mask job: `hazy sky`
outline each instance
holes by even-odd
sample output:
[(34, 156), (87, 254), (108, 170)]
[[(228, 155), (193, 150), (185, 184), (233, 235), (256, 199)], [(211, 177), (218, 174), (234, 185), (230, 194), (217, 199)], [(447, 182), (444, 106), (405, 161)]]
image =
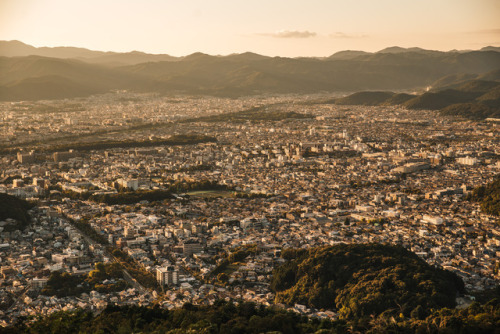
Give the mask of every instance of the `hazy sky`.
[(272, 56), (326, 56), (342, 49), (376, 51), (389, 46), (418, 47), (439, 50), (464, 49), (478, 49), (486, 45), (500, 46), (500, 0), (259, 0), (244, 1), (236, 0), (0, 0), (0, 40), (18, 40), (36, 46), (75, 46), (107, 51), (125, 51), (138, 50), (151, 53), (163, 53), (180, 56), (199, 51), (210, 54), (228, 54), (249, 51)]

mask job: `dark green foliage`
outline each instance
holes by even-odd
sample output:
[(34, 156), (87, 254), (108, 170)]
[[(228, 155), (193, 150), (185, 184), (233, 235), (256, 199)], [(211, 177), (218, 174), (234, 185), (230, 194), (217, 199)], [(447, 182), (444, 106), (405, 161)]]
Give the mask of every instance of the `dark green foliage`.
[[(67, 151), (72, 149), (80, 152), (94, 150), (102, 150), (116, 148), (129, 148), (152, 147), (163, 146), (186, 145), (192, 145), (202, 143), (214, 143), (218, 141), (215, 137), (196, 134), (175, 135), (171, 136), (167, 139), (139, 140), (107, 140), (105, 141), (95, 140), (99, 135), (109, 133), (110, 129), (98, 130), (88, 134), (73, 134), (55, 138), (41, 139), (26, 142), (21, 145), (24, 149), (31, 148), (35, 148), (39, 151), (45, 153)], [(114, 133), (121, 132), (132, 132), (138, 130), (145, 130), (153, 128), (163, 128), (172, 126), (172, 122), (167, 123), (144, 123), (119, 129), (113, 130)], [(15, 153), (19, 148), (6, 148), (0, 148), (0, 153)]]
[(9, 333), (122, 333), (139, 332), (148, 333), (152, 332), (167, 333), (265, 333), (274, 331), (285, 334), (314, 333), (321, 327), (334, 328), (330, 321), (312, 322), (295, 314), (269, 308), (259, 307), (252, 303), (244, 302), (237, 306), (231, 303), (219, 301), (214, 306), (204, 307), (187, 304), (182, 308), (170, 311), (154, 307), (150, 308), (134, 306), (108, 306), (100, 315), (94, 315), (90, 312), (82, 311), (59, 312), (37, 321), (27, 328), (20, 326), (9, 328)]
[(454, 74), (445, 76), (432, 83), (430, 86), (433, 87), (437, 87), (441, 88), (455, 86), (462, 84), (467, 81), (472, 80), (478, 78), (478, 76), (474, 74), (460, 73), (456, 74)]
[(157, 61), (112, 68), (100, 65), (86, 63), (72, 59), (60, 59), (34, 56), (22, 57), (0, 57), (0, 99), (5, 101), (85, 96), (96, 93), (102, 93), (115, 89), (128, 89), (140, 92), (179, 93), (228, 96), (232, 97), (266, 93), (304, 93), (328, 91), (385, 90), (423, 87), (444, 76), (460, 73), (482, 73), (497, 69), (500, 61), (500, 53), (492, 51), (458, 53), (410, 51), (404, 52), (349, 54), (325, 59), (266, 57), (252, 54), (232, 55), (225, 57), (194, 54), (175, 61)]
[(243, 303), (238, 306), (218, 300), (213, 306), (197, 306), (187, 303), (183, 308), (170, 311), (156, 307), (120, 306), (109, 305), (104, 311), (96, 315), (90, 312), (81, 310), (55, 313), (47, 317), (39, 319), (30, 325), (22, 320), (13, 326), (1, 329), (0, 332), (16, 334), (21, 333), (129, 333), (133, 332), (150, 333), (217, 333), (281, 333), (285, 334), (316, 333), (436, 333), (498, 333), (500, 322), (500, 304), (493, 302), (482, 305), (475, 303), (469, 307), (461, 310), (444, 308), (430, 312), (430, 315), (417, 317), (418, 311), (412, 312), (412, 318), (383, 314), (376, 317), (336, 321), (309, 319), (305, 317), (271, 308), (259, 307), (251, 303)]
[(50, 276), (47, 284), (41, 292), (44, 295), (61, 297), (70, 296), (75, 296), (79, 295), (84, 292), (89, 292), (91, 291), (88, 286), (83, 286), (85, 277), (71, 274), (65, 272), (61, 273), (55, 270)]
[[(50, 276), (46, 286), (42, 289), (41, 293), (44, 295), (61, 297), (72, 296), (78, 296), (82, 293), (88, 293), (94, 290), (101, 293), (106, 293), (120, 291), (129, 288), (129, 284), (124, 281), (122, 270), (119, 264), (115, 263), (111, 263), (107, 264), (97, 263), (96, 268), (87, 275), (74, 275), (66, 272), (62, 273), (55, 271)], [(105, 280), (114, 280), (114, 283), (104, 283)]]
[(463, 292), (463, 282), (453, 273), (432, 267), (412, 253), (400, 246), (373, 244), (357, 244), (343, 245), (315, 248), (303, 253), (291, 254), (289, 250), (283, 254), (292, 259), (274, 271), (270, 287), (277, 293), (275, 301), (291, 305), (298, 303), (317, 308), (336, 308), (342, 317), (347, 319), (387, 313), (396, 314), (402, 313), (407, 316), (420, 304), (426, 311), (432, 308), (451, 307), (455, 305), (456, 292)]
[(76, 82), (68, 78), (64, 78), (57, 75), (46, 75), (48, 76), (26, 78), (26, 79), (16, 81), (4, 86), (0, 86), (0, 100), (37, 100), (56, 99), (73, 98), (95, 94), (100, 91), (94, 87)]
[(144, 200), (151, 202), (174, 198), (173, 193), (178, 193), (194, 191), (211, 190), (232, 190), (225, 185), (221, 185), (215, 182), (207, 180), (202, 181), (190, 182), (177, 182), (169, 186), (164, 190), (148, 190), (126, 191), (114, 194), (93, 194), (89, 192), (82, 193), (78, 193), (71, 191), (63, 191), (64, 196), (74, 199), (89, 200), (100, 203), (104, 203), (108, 205), (113, 205), (134, 204)]
[(256, 198), (268, 198), (273, 196), (273, 195), (262, 193), (248, 193), (236, 192), (238, 193), (234, 193), (234, 197), (237, 198), (253, 199)]
[(283, 249), (281, 253), (281, 257), (287, 260), (297, 260), (301, 258), (307, 254), (308, 253), (307, 250), (303, 249), (287, 248), (288, 249)]
[[(400, 105), (407, 107), (409, 109), (422, 109), (439, 110), (444, 115), (459, 116), (474, 119), (483, 119), (489, 117), (500, 117), (500, 82), (488, 81), (474, 79), (456, 84), (450, 85), (428, 92), (419, 95), (397, 94), (390, 92), (360, 92), (341, 98), (333, 100), (333, 103), (347, 105), (366, 105), (377, 106)], [(442, 82), (447, 82), (447, 78)]]
[[(143, 140), (121, 140), (113, 141), (91, 142), (74, 142), (51, 146), (50, 151), (65, 151), (72, 149), (79, 151), (100, 150), (116, 148), (128, 148), (151, 147), (162, 146), (185, 145), (190, 145), (202, 143), (217, 142), (216, 137), (194, 134), (187, 135), (174, 135), (167, 139)], [(152, 126), (147, 124), (143, 127)]]
[(108, 252), (110, 252), (120, 264), (138, 283), (147, 288), (155, 290), (160, 290), (158, 283), (154, 275), (145, 269), (143, 266), (139, 264), (132, 258), (126, 253), (116, 248), (108, 247)]
[(4, 220), (8, 218), (14, 219), (18, 222), (15, 224), (10, 224), (5, 226), (4, 229), (6, 231), (10, 231), (19, 229), (23, 229), (29, 224), (30, 218), (27, 211), (34, 206), (31, 203), (13, 196), (7, 195), (9, 194), (0, 193), (0, 220)]
[(493, 107), (500, 107), (500, 85), (497, 87), (487, 91), (477, 99), (479, 101)]
[(498, 88), (500, 87), (500, 83), (495, 81), (475, 80), (471, 80), (459, 85), (458, 85), (457, 89), (460, 91), (465, 92), (478, 93), (483, 94), (492, 90), (493, 89)]
[(419, 96), (417, 96), (405, 102), (403, 105), (410, 109), (423, 109), (438, 110), (456, 103), (464, 103), (473, 101), (479, 94), (450, 89), (446, 89), (435, 93), (431, 92), (427, 92)]
[(415, 97), (416, 96), (408, 94), (402, 93), (398, 94), (396, 94), (391, 97), (383, 102), (382, 105), (396, 105), (403, 104), (407, 101)]
[(413, 317), (410, 319), (405, 318), (396, 320), (386, 316), (380, 316), (372, 320), (365, 330), (369, 333), (391, 332), (396, 333), (478, 333), (497, 333), (500, 326), (500, 305), (492, 303), (482, 305), (475, 303), (463, 310), (445, 308), (433, 311), (428, 317)]
[(496, 215), (500, 215), (500, 177), (497, 177), (494, 181), (486, 185), (475, 188), (468, 198), (473, 201), (479, 202), (483, 211), (489, 214)]
[(374, 106), (379, 105), (383, 103), (387, 100), (393, 97), (396, 94), (392, 92), (363, 91), (365, 92), (360, 92), (341, 98), (335, 100), (335, 104), (344, 105), (359, 105)]
[(107, 239), (104, 235), (100, 234), (86, 221), (80, 220), (82, 221), (75, 221), (71, 220), (71, 224), (74, 226), (84, 234), (93, 240), (101, 244), (108, 244), (108, 240)]
[(479, 103), (461, 103), (457, 104), (454, 104), (446, 107), (441, 110), (441, 114), (446, 115), (454, 116), (458, 116), (473, 119), (482, 119), (490, 117), (496, 118), (500, 117), (500, 110), (497, 108), (491, 108), (485, 104)]
[(238, 247), (232, 250), (230, 255), (225, 259), (217, 265), (217, 267), (211, 272), (211, 276), (217, 276), (225, 271), (230, 264), (243, 261), (247, 256), (251, 255), (255, 255), (259, 253), (257, 246), (253, 244), (249, 245), (246, 245)]
[(117, 194), (93, 195), (89, 197), (90, 200), (101, 203), (104, 203), (108, 205), (125, 204), (133, 204), (145, 200), (152, 202), (155, 201), (161, 201), (166, 199), (170, 199), (174, 198), (170, 191), (160, 190), (139, 190), (141, 191), (119, 193)]
[(220, 184), (214, 181), (202, 180), (203, 181), (185, 182), (177, 182), (173, 184), (168, 187), (168, 191), (176, 193), (189, 192), (195, 191), (212, 190), (232, 190), (228, 186)]
[(229, 262), (233, 263), (236, 262), (240, 262), (244, 260), (247, 256), (251, 255), (255, 255), (259, 253), (259, 250), (258, 250), (256, 245), (244, 245), (246, 246), (241, 246), (234, 250), (232, 252), (228, 257)]
[(231, 122), (240, 123), (248, 121), (278, 121), (290, 119), (305, 119), (312, 118), (312, 116), (307, 114), (303, 114), (291, 111), (289, 112), (285, 111), (267, 110), (268, 106), (264, 106), (262, 107), (255, 107), (245, 110), (237, 112), (214, 115), (188, 119), (181, 121), (186, 123), (195, 122), (207, 122), (211, 123), (216, 122)]

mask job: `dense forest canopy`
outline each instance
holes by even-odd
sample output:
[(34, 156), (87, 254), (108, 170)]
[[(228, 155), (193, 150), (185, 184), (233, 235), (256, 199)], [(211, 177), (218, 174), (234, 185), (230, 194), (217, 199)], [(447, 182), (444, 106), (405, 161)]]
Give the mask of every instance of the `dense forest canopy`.
[(74, 59), (57, 58), (54, 53), (25, 52), (17, 53), (1, 52), (2, 45), (9, 42), (0, 42), (0, 101), (9, 101), (74, 98), (124, 89), (139, 92), (156, 92), (161, 94), (184, 93), (188, 94), (236, 97), (258, 94), (336, 92), (368, 90), (421, 89), (440, 79), (455, 75), (470, 74), (482, 75), (488, 71), (499, 70), (500, 52), (489, 50), (466, 52), (439, 52), (417, 49), (384, 50), (374, 53), (345, 52), (325, 58), (297, 58), (269, 57), (248, 53), (225, 56), (213, 56), (197, 53), (185, 57), (175, 58), (163, 55), (119, 54), (105, 56), (109, 61), (95, 63), (102, 55), (93, 60), (85, 56)]
[(0, 222), (9, 218), (16, 220), (15, 223), (4, 226), (4, 230), (8, 231), (16, 229), (22, 229), (28, 224), (30, 219), (28, 211), (33, 205), (26, 201), (10, 195), (2, 193), (0, 193)]
[(308, 250), (285, 250), (282, 256), (289, 260), (273, 272), (271, 287), (276, 293), (276, 302), (291, 305), (297, 303), (320, 309), (337, 309), (342, 318), (362, 317), (384, 313), (410, 315), (418, 306), (427, 312), (433, 308), (454, 307), (457, 293), (464, 292), (463, 282), (453, 273), (432, 267), (413, 253), (400, 246), (377, 244), (340, 244), (333, 246), (315, 248)]
[(22, 319), (15, 325), (4, 329), (0, 328), (0, 332), (14, 334), (29, 333), (161, 333), (178, 334), (182, 333), (211, 334), (224, 334), (237, 333), (246, 334), (269, 333), (297, 334), (314, 333), (322, 334), (335, 333), (437, 333), (496, 333), (500, 323), (500, 306), (497, 299), (482, 305), (475, 303), (463, 310), (445, 308), (433, 311), (427, 318), (415, 313), (411, 318), (386, 315), (349, 320), (332, 321), (325, 319), (310, 319), (301, 315), (248, 303), (233, 304), (217, 300), (213, 306), (196, 306), (186, 303), (183, 308), (169, 311), (158, 307), (118, 306), (109, 305), (103, 312), (97, 313), (82, 310), (59, 312), (37, 320), (29, 325), (26, 319)]
[[(344, 97), (331, 100), (326, 102), (341, 105), (393, 106), (398, 105), (411, 109), (422, 109), (439, 110), (442, 115), (459, 116), (472, 119), (496, 118), (500, 117), (500, 82), (496, 81), (489, 81), (474, 79), (463, 82), (459, 81), (453, 84), (442, 87), (438, 87), (431, 91), (416, 95), (411, 95), (402, 93), (398, 94), (388, 91), (362, 91)], [(437, 84), (443, 84), (439, 80)]]
[(469, 199), (480, 203), (482, 210), (486, 213), (499, 216), (500, 214), (500, 176), (492, 182), (484, 186), (480, 186), (474, 189), (472, 193), (469, 197)]

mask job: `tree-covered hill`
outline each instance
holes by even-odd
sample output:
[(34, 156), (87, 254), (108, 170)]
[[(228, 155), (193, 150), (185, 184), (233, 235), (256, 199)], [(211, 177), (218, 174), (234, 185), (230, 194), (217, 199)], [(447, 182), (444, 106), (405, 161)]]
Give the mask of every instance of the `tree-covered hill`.
[[(140, 92), (155, 92), (163, 94), (181, 93), (235, 97), (248, 95), (272, 93), (305, 93), (342, 91), (420, 89), (429, 85), (443, 77), (468, 72), (477, 77), (499, 68), (500, 52), (490, 50), (466, 52), (440, 52), (417, 49), (388, 48), (377, 53), (355, 52), (343, 52), (327, 58), (298, 58), (268, 57), (250, 53), (225, 56), (212, 56), (200, 53), (178, 58), (174, 58), (167, 55), (149, 55), (137, 52), (122, 54), (97, 52), (78, 48), (34, 48), (18, 42), (0, 42), (0, 101), (9, 101), (68, 98), (106, 92), (116, 89), (125, 89)], [(454, 83), (453, 78), (445, 83)]]
[(354, 104), (371, 106), (375, 105), (379, 105), (391, 98), (396, 94), (390, 92), (368, 91), (363, 92), (359, 92), (336, 100), (335, 103), (341, 105), (350, 105)]
[(0, 327), (0, 333), (11, 334), (34, 333), (159, 333), (178, 334), (182, 333), (203, 334), (227, 334), (232, 333), (251, 334), (258, 333), (309, 334), (386, 333), (498, 333), (500, 322), (500, 306), (496, 299), (482, 305), (476, 302), (466, 309), (442, 309), (436, 310), (426, 317), (414, 311), (410, 318), (383, 314), (376, 317), (367, 317), (358, 319), (330, 321), (313, 318), (247, 303), (235, 304), (217, 300), (213, 306), (196, 306), (186, 303), (182, 309), (169, 310), (152, 307), (124, 306), (120, 307), (110, 305), (102, 312), (97, 314), (82, 310), (57, 312), (45, 318), (41, 318), (30, 324), (24, 318), (12, 326), (5, 328)]
[(8, 231), (16, 229), (22, 229), (28, 224), (30, 219), (28, 211), (32, 206), (29, 202), (7, 194), (0, 193), (0, 221), (3, 221), (9, 218), (16, 220), (16, 224), (9, 224), (4, 227), (4, 230)]
[(492, 108), (485, 104), (481, 103), (456, 103), (439, 110), (442, 115), (458, 116), (467, 118), (480, 120), (481, 119), (490, 118), (488, 117), (496, 118), (500, 117), (500, 108)]
[(448, 89), (437, 92), (427, 92), (421, 95), (415, 97), (402, 104), (409, 109), (425, 109), (438, 110), (453, 104), (460, 103), (464, 103), (473, 101), (479, 95), (473, 93), (459, 90), (451, 89)]
[(289, 260), (273, 272), (271, 287), (276, 293), (276, 302), (292, 305), (297, 303), (320, 309), (337, 309), (342, 318), (347, 319), (387, 313), (409, 315), (417, 308), (428, 314), (432, 308), (454, 307), (457, 293), (464, 292), (463, 282), (453, 273), (432, 267), (413, 253), (399, 246), (376, 244), (342, 244), (333, 246), (316, 248), (308, 250), (285, 250), (282, 255)]
[(497, 177), (494, 181), (484, 186), (480, 186), (474, 189), (469, 198), (470, 200), (474, 201), (479, 202), (483, 211), (489, 214), (500, 216), (500, 177)]
[[(419, 95), (412, 95), (402, 93), (398, 94), (388, 91), (377, 92), (369, 91), (358, 92), (347, 96), (329, 101), (340, 105), (360, 105), (381, 106), (400, 105), (410, 109), (421, 109), (438, 110), (444, 115), (451, 115), (464, 117), (474, 119), (483, 119), (489, 117), (500, 117), (500, 82), (474, 79), (470, 80), (451, 84)], [(450, 79), (444, 78), (442, 82), (447, 82), (455, 78)]]
[(28, 327), (26, 322), (21, 322), (7, 329), (5, 333), (169, 333), (173, 334), (190, 333), (197, 334), (210, 333), (268, 333), (272, 332), (292, 334), (307, 333), (314, 333), (323, 327), (327, 328), (332, 326), (331, 322), (310, 321), (306, 317), (276, 309), (261, 307), (254, 304), (245, 302), (238, 305), (218, 300), (214, 306), (195, 306), (191, 304), (185, 304), (183, 308), (170, 311), (156, 307), (152, 308), (133, 306), (108, 306), (99, 316), (87, 311), (58, 312), (40, 320)]

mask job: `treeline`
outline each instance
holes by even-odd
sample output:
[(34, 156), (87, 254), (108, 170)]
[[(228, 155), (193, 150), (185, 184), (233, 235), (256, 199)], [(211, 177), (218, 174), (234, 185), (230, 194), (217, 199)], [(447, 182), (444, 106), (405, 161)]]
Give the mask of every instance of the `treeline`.
[(262, 106), (260, 107), (255, 107), (237, 112), (227, 113), (186, 119), (180, 122), (186, 123), (197, 122), (203, 122), (214, 123), (218, 122), (227, 123), (227, 122), (240, 123), (248, 121), (254, 122), (259, 121), (280, 121), (290, 119), (308, 119), (313, 117), (312, 115), (289, 111), (272, 110), (272, 111), (267, 110), (268, 106)]
[(134, 204), (143, 201), (147, 201), (151, 202), (174, 198), (171, 192), (167, 190), (139, 190), (139, 191), (119, 193), (117, 194), (104, 194), (92, 195), (88, 198), (91, 200), (100, 203), (104, 203), (108, 205), (130, 204)]
[(61, 192), (63, 196), (76, 200), (90, 200), (99, 203), (103, 203), (109, 205), (117, 205), (134, 204), (146, 200), (151, 202), (174, 198), (171, 192), (166, 190), (147, 190), (129, 191), (113, 194), (95, 194), (88, 192), (79, 193), (69, 190), (65, 190)]
[(108, 251), (112, 254), (134, 279), (136, 279), (138, 283), (147, 288), (154, 290), (161, 290), (156, 279), (153, 274), (148, 271), (127, 254), (119, 249), (111, 247), (108, 247)]
[(206, 190), (233, 190), (225, 185), (218, 184), (216, 181), (203, 180), (203, 181), (188, 182), (184, 181), (175, 182), (164, 189), (148, 190), (126, 191), (127, 190), (114, 194), (93, 194), (89, 192), (78, 193), (73, 191), (67, 190), (62, 191), (62, 195), (69, 198), (77, 200), (88, 200), (109, 205), (122, 205), (140, 203), (138, 202), (145, 201), (152, 202), (175, 198), (174, 193), (179, 193)]
[(469, 333), (473, 334), (494, 333), (498, 333), (500, 322), (500, 305), (496, 299), (484, 305), (475, 302), (467, 308), (463, 309), (454, 309), (446, 308), (435, 310), (428, 316), (413, 312), (410, 318), (381, 315), (373, 319), (364, 319), (354, 322), (352, 326), (361, 332), (374, 333)]
[(323, 103), (333, 103), (341, 105), (393, 106), (400, 105), (409, 109), (421, 109), (440, 110), (441, 114), (446, 115), (459, 116), (474, 119), (483, 119), (489, 117), (497, 118), (500, 117), (500, 83), (495, 81), (489, 81), (475, 79), (464, 81), (459, 80), (451, 85), (447, 85), (436, 90), (423, 93), (419, 95), (412, 95), (402, 93), (398, 94), (386, 91), (361, 91), (348, 96), (327, 101)]
[(169, 311), (158, 307), (151, 308), (134, 306), (109, 306), (101, 313), (97, 315), (83, 310), (56, 313), (41, 319), (28, 326), (24, 321), (6, 330), (10, 333), (131, 333), (135, 332), (150, 333), (217, 333), (225, 334), (234, 333), (264, 333), (273, 332), (290, 334), (301, 333), (314, 333), (323, 328), (329, 328), (333, 325), (328, 321), (310, 320), (297, 314), (286, 312), (271, 308), (259, 307), (252, 303), (245, 302), (238, 305), (218, 300), (213, 306), (195, 306), (191, 304), (185, 304), (183, 308)]
[(47, 317), (41, 318), (30, 324), (22, 317), (15, 325), (2, 329), (4, 333), (16, 334), (21, 333), (163, 333), (176, 334), (185, 333), (208, 334), (228, 334), (237, 333), (246, 334), (269, 333), (297, 334), (314, 333), (320, 334), (375, 333), (466, 333), (474, 334), (497, 333), (500, 316), (500, 308), (498, 303), (494, 301), (484, 305), (475, 303), (465, 309), (440, 309), (421, 319), (417, 317), (397, 317), (386, 315), (349, 321), (343, 320), (332, 321), (324, 319), (311, 318), (273, 308), (258, 306), (252, 303), (244, 302), (238, 305), (222, 301), (216, 301), (213, 306), (197, 306), (187, 303), (182, 309), (168, 310), (157, 307), (123, 306), (108, 305), (100, 314), (82, 310), (56, 312)]
[(107, 293), (121, 291), (129, 288), (129, 284), (124, 280), (122, 270), (119, 264), (115, 263), (104, 264), (102, 263), (97, 263), (94, 270), (86, 275), (77, 275), (64, 272), (55, 271), (50, 274), (47, 284), (41, 291), (41, 295), (62, 297), (73, 296), (78, 296), (83, 293), (89, 293), (92, 291), (96, 291), (100, 293)]
[(500, 215), (500, 177), (497, 177), (494, 181), (484, 186), (480, 186), (474, 189), (468, 197), (468, 199), (472, 201), (479, 202), (482, 210), (487, 213), (493, 215)]
[[(65, 144), (49, 144), (54, 141), (61, 142), (61, 138), (51, 139), (47, 142), (41, 141), (34, 141), (23, 145), (24, 148), (28, 147), (35, 148), (41, 152), (48, 153), (66, 151), (72, 149), (76, 151), (82, 151), (101, 150), (117, 148), (131, 148), (150, 147), (163, 146), (186, 145), (191, 145), (203, 143), (217, 143), (217, 137), (195, 134), (186, 134), (184, 135), (173, 135), (167, 139), (141, 140), (127, 140), (84, 142), (79, 142), (80, 136), (74, 135), (63, 137)], [(0, 148), (0, 154), (8, 154), (15, 153), (17, 148), (7, 148)], [(132, 131), (149, 127), (155, 127), (155, 124), (147, 124), (141, 127), (137, 126), (128, 130)], [(94, 135), (100, 135), (97, 131)]]
[(402, 315), (408, 317), (417, 309), (425, 315), (429, 315), (432, 309), (455, 306), (455, 298), (458, 292), (464, 292), (463, 282), (453, 273), (432, 267), (413, 253), (400, 246), (373, 244), (341, 244), (336, 246), (315, 248), (306, 251), (302, 250), (284, 251), (282, 255), (288, 262), (274, 270), (270, 288), (276, 292), (276, 302), (291, 305), (297, 303), (320, 309), (337, 309), (342, 319), (353, 319), (382, 314)]
[(210, 277), (216, 277), (218, 282), (226, 284), (229, 279), (229, 277), (225, 272), (231, 264), (237, 263), (242, 261), (250, 255), (256, 255), (260, 253), (256, 244), (252, 244), (250, 245), (246, 245), (240, 246), (236, 248), (223, 260), (216, 266), (210, 274)]
[(183, 172), (202, 171), (208, 171), (213, 170), (214, 166), (212, 165), (200, 164), (202, 165), (196, 165), (188, 167), (181, 168), (177, 170), (174, 171), (176, 172)]
[(104, 244), (104, 245), (108, 244), (108, 242), (107, 238), (103, 235), (99, 233), (93, 228), (92, 227), (88, 221), (82, 220), (78, 221), (70, 220), (70, 223), (88, 237), (100, 244)]
[(22, 230), (29, 224), (30, 218), (28, 211), (34, 205), (26, 201), (10, 195), (2, 193), (0, 193), (0, 221), (9, 218), (16, 220), (16, 224), (9, 224), (4, 227), (4, 231)]
[[(107, 246), (108, 253), (112, 254), (119, 263), (114, 263), (113, 269), (120, 269), (120, 274), (122, 269), (126, 269), (131, 276), (140, 284), (145, 287), (155, 290), (159, 290), (159, 286), (153, 274), (149, 272), (126, 253), (112, 246)], [(81, 232), (95, 241), (105, 246), (109, 244), (106, 238), (95, 230), (88, 222), (84, 221), (76, 222), (71, 220), (71, 223), (78, 228)], [(69, 285), (72, 286), (77, 286), (77, 284)], [(95, 268), (97, 270), (104, 267)], [(109, 270), (106, 266), (105, 270)]]
[(63, 145), (51, 146), (50, 151), (66, 151), (70, 149), (80, 151), (99, 150), (117, 148), (128, 148), (149, 147), (162, 146), (185, 145), (190, 145), (202, 143), (217, 142), (216, 137), (194, 134), (188, 135), (174, 135), (167, 139), (143, 140), (131, 140), (109, 141), (85, 143), (80, 143), (80, 142), (64, 144)]
[(454, 116), (458, 116), (467, 118), (478, 119), (484, 119), (489, 117), (496, 118), (500, 117), (500, 112), (498, 107), (492, 107), (484, 104), (476, 103), (461, 103), (457, 104), (453, 104), (444, 108), (439, 112), (443, 115)]
[(234, 195), (235, 198), (251, 199), (260, 198), (269, 198), (274, 196), (274, 195), (263, 193), (252, 193), (236, 192)]
[(215, 181), (205, 180), (201, 181), (188, 182), (186, 181), (179, 181), (174, 183), (167, 187), (168, 191), (176, 193), (191, 192), (195, 191), (212, 190), (233, 190), (226, 185), (220, 184)]

